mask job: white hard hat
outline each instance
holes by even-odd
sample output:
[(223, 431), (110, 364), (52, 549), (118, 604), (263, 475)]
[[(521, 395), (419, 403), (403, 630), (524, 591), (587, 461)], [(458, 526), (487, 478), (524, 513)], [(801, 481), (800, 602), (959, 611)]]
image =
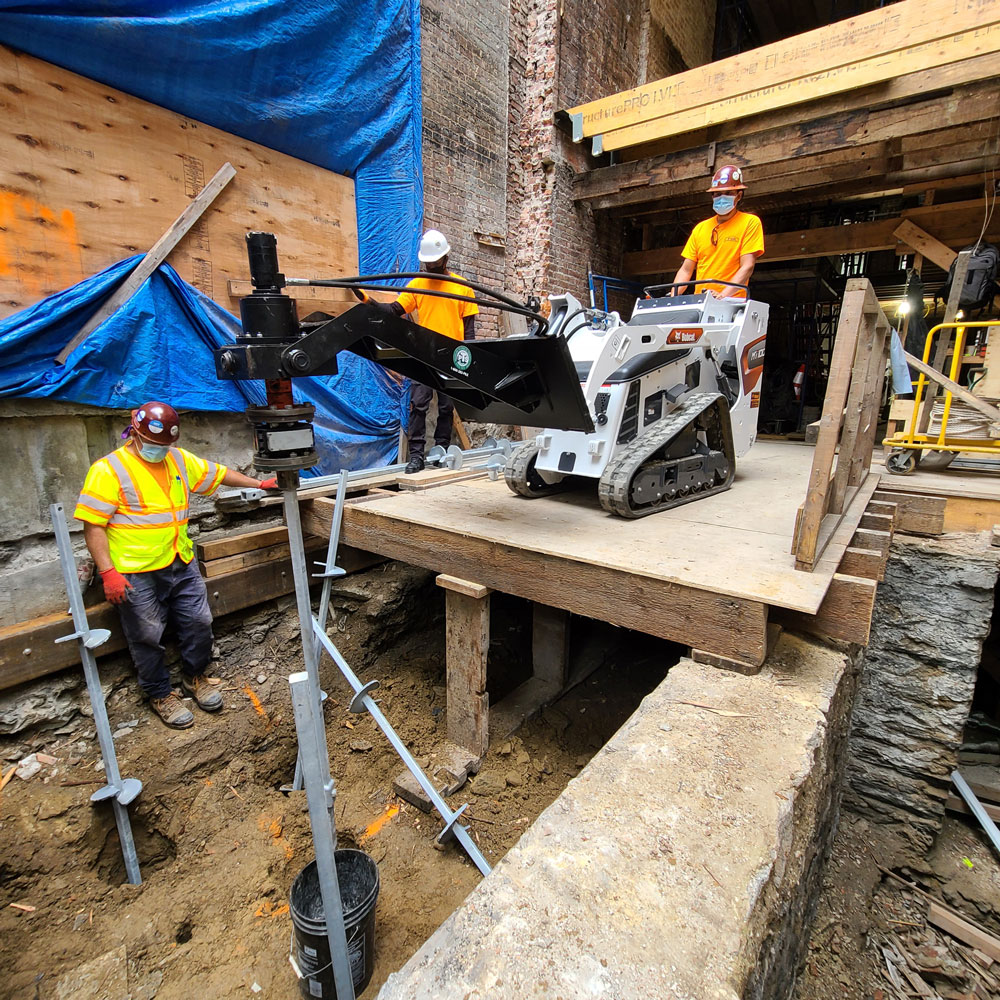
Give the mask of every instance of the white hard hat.
[(450, 252), (450, 246), (446, 238), (440, 231), (432, 229), (424, 233), (419, 245), (418, 260), (424, 263), (430, 263), (438, 261)]

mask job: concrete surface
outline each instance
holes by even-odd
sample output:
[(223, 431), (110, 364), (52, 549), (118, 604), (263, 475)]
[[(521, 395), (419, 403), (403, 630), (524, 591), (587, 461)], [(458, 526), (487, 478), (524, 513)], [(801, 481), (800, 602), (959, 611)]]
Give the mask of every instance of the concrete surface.
[(678, 1000), (725, 1000), (786, 996), (802, 954), (815, 886), (836, 824), (841, 763), (856, 675), (852, 655), (785, 634), (758, 676), (747, 677), (682, 660), (464, 903), (380, 991), (378, 1000), (494, 1000), (535, 997), (567, 1000), (663, 997)]

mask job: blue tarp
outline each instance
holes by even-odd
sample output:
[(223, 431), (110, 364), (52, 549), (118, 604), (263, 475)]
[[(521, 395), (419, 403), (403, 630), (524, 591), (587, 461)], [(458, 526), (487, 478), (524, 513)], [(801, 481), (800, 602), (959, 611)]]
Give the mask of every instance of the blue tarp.
[[(0, 396), (61, 399), (97, 406), (132, 408), (149, 399), (167, 399), (179, 410), (242, 411), (248, 403), (264, 403), (263, 383), (219, 381), (214, 377), (213, 349), (233, 342), (240, 326), (233, 316), (181, 279), (170, 265), (163, 264), (126, 303), (71, 353), (64, 367), (53, 364), (53, 359), (141, 258), (137, 256), (121, 262), (0, 322)], [(318, 472), (333, 473), (343, 468), (373, 467), (392, 460), (397, 450), (400, 414), (405, 412), (408, 393), (383, 370), (345, 351), (338, 357), (339, 374), (331, 377), (296, 379), (296, 397), (317, 405), (316, 436), (322, 459)]]
[[(0, 0), (0, 41), (114, 87), (261, 144), (355, 178), (361, 273), (407, 269), (415, 258), (422, 212), (419, 0), (157, 0), (40, 0), (18, 3)], [(214, 386), (214, 366), (203, 363), (210, 346), (233, 330), (236, 320), (163, 268), (121, 316), (139, 325), (130, 332), (109, 321), (96, 331), (63, 371), (50, 361), (79, 326), (84, 302), (96, 309), (95, 295), (105, 294), (122, 276), (123, 263), (0, 324), (0, 394), (46, 396), (105, 406), (133, 405), (154, 395), (152, 381), (180, 408), (242, 410), (243, 401), (237, 388)], [(315, 423), (326, 452), (321, 471), (368, 466), (393, 457), (401, 398), (395, 383), (366, 362), (343, 356), (343, 374), (333, 379), (296, 380), (320, 410)], [(125, 370), (120, 353), (125, 346), (138, 354), (139, 364)], [(56, 309), (77, 309), (74, 326)], [(169, 332), (172, 363), (163, 366)]]
[(361, 273), (406, 270), (415, 257), (422, 211), (419, 0), (95, 0), (0, 1), (0, 41), (111, 86), (261, 144), (355, 178)]

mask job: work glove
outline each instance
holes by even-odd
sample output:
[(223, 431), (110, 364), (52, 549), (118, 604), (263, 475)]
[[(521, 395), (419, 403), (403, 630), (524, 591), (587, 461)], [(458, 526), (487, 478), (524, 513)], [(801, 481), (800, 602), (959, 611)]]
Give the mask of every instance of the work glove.
[(259, 488), (263, 490), (273, 490), (278, 488), (277, 479), (276, 475), (261, 481)]
[(122, 574), (113, 567), (100, 573), (105, 596), (107, 600), (113, 604), (120, 604), (127, 600), (127, 590), (133, 590), (132, 586)]
[(350, 290), (359, 301), (364, 302), (370, 301), (370, 297), (365, 290), (352, 287)]

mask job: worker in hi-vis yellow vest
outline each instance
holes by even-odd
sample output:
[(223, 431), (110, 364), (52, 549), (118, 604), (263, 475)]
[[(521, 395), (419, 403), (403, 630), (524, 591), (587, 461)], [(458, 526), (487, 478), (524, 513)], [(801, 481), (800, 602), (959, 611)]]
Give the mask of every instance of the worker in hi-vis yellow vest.
[(91, 465), (73, 515), (84, 523), (85, 542), (100, 574), (106, 598), (119, 608), (124, 635), (137, 670), (140, 687), (149, 698), (152, 709), (169, 727), (183, 729), (192, 725), (195, 718), (172, 689), (161, 640), (169, 621), (176, 629), (182, 662), (182, 688), (204, 711), (218, 711), (224, 705), (217, 684), (205, 677), (213, 643), (212, 620), (205, 582), (200, 574), (187, 528), (190, 493), (209, 496), (220, 486), (274, 488), (276, 479), (260, 481), (198, 457), (176, 446), (181, 431), (177, 412), (170, 405), (152, 400), (132, 412), (130, 425), (123, 433), (126, 444)]

